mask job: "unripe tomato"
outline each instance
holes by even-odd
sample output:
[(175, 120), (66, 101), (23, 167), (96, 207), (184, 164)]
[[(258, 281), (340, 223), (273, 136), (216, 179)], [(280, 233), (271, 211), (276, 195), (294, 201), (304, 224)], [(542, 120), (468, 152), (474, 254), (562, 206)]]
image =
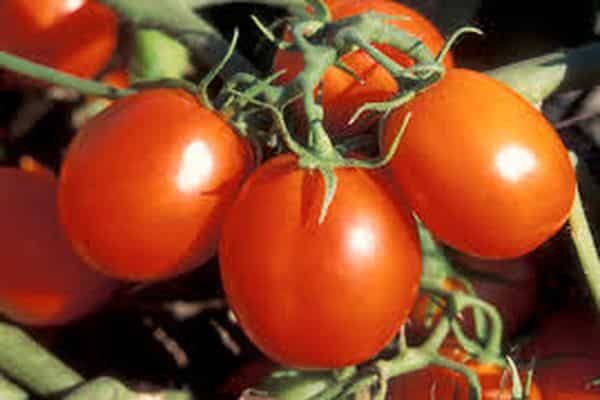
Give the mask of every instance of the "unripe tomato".
[(42, 64), (82, 77), (91, 77), (100, 71), (109, 60), (116, 46), (117, 34), (117, 18), (109, 8), (94, 0), (2, 0), (0, 4), (0, 50), (10, 52)]
[[(360, 106), (367, 102), (383, 101), (392, 98), (399, 89), (396, 81), (387, 71), (361, 49), (343, 55), (341, 61), (359, 76), (364, 82), (359, 82), (347, 73), (335, 67), (329, 67), (322, 81), (322, 104), (324, 108), (324, 122), (326, 130), (333, 136), (349, 135), (363, 132), (374, 122), (374, 118), (361, 118), (352, 125), (348, 124), (351, 117)], [(371, 11), (389, 15), (399, 19), (390, 19), (388, 23), (420, 39), (435, 56), (444, 46), (444, 39), (434, 26), (425, 18), (416, 11), (397, 2), (388, 0), (338, 0), (328, 2), (332, 19), (337, 20)], [(304, 68), (302, 53), (279, 50), (274, 57), (273, 71), (286, 70), (285, 74), (280, 77), (277, 82), (283, 84), (291, 82)], [(412, 60), (403, 53), (388, 45), (374, 44), (377, 48), (402, 66), (412, 66)], [(444, 61), (446, 68), (453, 65), (452, 56), (448, 55)], [(287, 34), (289, 40), (292, 35)]]
[(219, 115), (203, 106), (191, 95), (180, 90), (155, 89), (141, 92), (116, 101), (103, 112), (83, 125), (68, 150), (61, 172), (59, 191), (59, 206), (60, 218), (68, 237), (79, 254), (98, 270), (116, 278), (139, 281), (164, 279), (183, 272), (203, 263), (214, 254), (224, 214), (253, 163), (252, 151), (246, 141), (239, 137)]
[[(474, 273), (467, 278), (473, 287), (477, 296), (495, 306), (502, 317), (505, 336), (510, 337), (514, 335), (530, 320), (536, 309), (538, 290), (537, 270), (535, 265), (523, 259), (498, 261), (494, 260), (484, 260), (460, 254), (453, 257), (453, 261), (465, 267)], [(411, 322), (407, 327), (407, 331), (417, 337), (426, 337), (429, 331), (426, 327), (426, 320), (431, 319), (433, 327), (439, 319), (442, 309), (427, 296), (421, 293), (411, 313)], [(461, 325), (467, 334), (474, 338), (474, 324), (472, 312), (470, 308), (462, 312)], [(447, 278), (443, 284), (446, 290), (456, 290), (466, 292), (464, 285), (458, 280), (454, 278)]]
[[(397, 377), (391, 382), (389, 390), (392, 399), (429, 400), (433, 399), (446, 400), (469, 400), (468, 382), (463, 375), (449, 369), (436, 366), (430, 366), (425, 369)], [(442, 355), (454, 361), (462, 363), (476, 373), (481, 386), (481, 400), (512, 400), (512, 376), (510, 370), (505, 370), (494, 364), (483, 364), (473, 360), (465, 361), (465, 353), (460, 348), (452, 346), (445, 346), (439, 351)], [(536, 383), (532, 382), (528, 400), (541, 400), (542, 396)], [(520, 381), (524, 384), (526, 376), (522, 373)]]
[(558, 358), (550, 360), (542, 360), (537, 363), (535, 374), (544, 400), (596, 400), (600, 398), (600, 387), (591, 385), (592, 381), (600, 376), (600, 358), (576, 357), (569, 357), (567, 358)]
[(388, 148), (408, 112), (412, 116), (398, 149), (390, 164), (393, 174), (409, 205), (437, 238), (462, 252), (486, 258), (514, 258), (530, 252), (557, 232), (566, 221), (573, 203), (575, 191), (575, 175), (566, 150), (556, 132), (540, 113), (511, 89), (480, 73), (462, 69), (450, 69), (442, 80), (390, 115), (385, 127), (384, 147)]
[(305, 368), (336, 368), (361, 362), (373, 356), (384, 347), (405, 321), (416, 297), (421, 270), (419, 245), (413, 220), (404, 207), (375, 175), (360, 169), (337, 169), (338, 187), (323, 223), (318, 222), (325, 186), (320, 173), (299, 168), (296, 157), (282, 154), (264, 164), (249, 177), (227, 215), (219, 247), (219, 257), (224, 288), (228, 301), (246, 334), (267, 356), (284, 365)]
[(15, 321), (30, 325), (53, 325), (62, 324), (81, 317), (97, 308), (109, 298), (118, 284), (89, 269), (76, 255), (64, 237), (58, 221), (56, 205), (56, 181), (47, 176), (6, 167), (0, 169), (0, 185), (2, 192), (0, 199), (1, 229), (2, 250), (0, 254), (0, 313)]

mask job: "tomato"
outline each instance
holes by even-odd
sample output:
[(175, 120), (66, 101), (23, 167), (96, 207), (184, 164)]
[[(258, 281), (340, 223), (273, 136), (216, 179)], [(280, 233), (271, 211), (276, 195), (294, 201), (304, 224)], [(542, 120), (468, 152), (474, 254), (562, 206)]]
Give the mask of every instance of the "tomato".
[[(484, 260), (456, 253), (452, 258), (456, 265), (464, 267), (472, 273), (466, 276), (479, 297), (495, 306), (500, 314), (504, 323), (504, 333), (509, 337), (514, 336), (531, 318), (536, 311), (538, 290), (538, 275), (536, 265), (522, 259), (497, 261), (493, 260)], [(412, 332), (413, 336), (424, 336), (428, 330), (425, 326), (425, 319), (430, 318), (436, 322), (442, 310), (425, 295), (420, 295), (411, 313), (411, 322), (408, 326), (408, 331)], [(462, 312), (462, 328), (472, 337), (474, 332), (472, 313), (469, 309)], [(449, 290), (465, 291), (464, 285), (457, 278), (447, 278), (442, 285)]]
[(512, 90), (483, 74), (463, 69), (450, 69), (441, 81), (403, 107), (393, 112), (386, 123), (384, 144), (387, 149), (409, 111), (412, 116), (398, 149), (390, 164), (393, 174), (409, 205), (437, 238), (462, 252), (486, 258), (504, 259), (517, 257), (531, 251), (558, 231), (568, 217), (575, 195), (575, 175), (566, 150), (556, 132), (538, 111)]
[[(399, 376), (392, 381), (389, 388), (392, 399), (428, 400), (432, 399), (449, 400), (468, 400), (468, 386), (465, 376), (448, 369), (436, 366), (430, 366), (425, 369)], [(461, 362), (477, 374), (481, 387), (482, 395), (481, 400), (512, 400), (512, 378), (509, 370), (505, 370), (494, 364), (483, 364), (473, 360), (464, 361), (464, 352), (456, 347), (449, 346), (441, 348), (441, 354), (454, 361)], [(529, 395), (528, 400), (542, 400), (538, 386), (533, 381)], [(524, 385), (526, 375), (522, 374), (521, 380)]]
[(110, 71), (103, 75), (101, 81), (112, 86), (116, 88), (125, 88), (129, 86), (129, 79), (128, 72), (123, 69), (115, 69)]
[(219, 248), (219, 257), (224, 288), (228, 301), (246, 334), (267, 356), (284, 365), (305, 368), (335, 368), (364, 361), (382, 349), (405, 321), (416, 297), (421, 269), (419, 245), (413, 221), (402, 204), (397, 202), (383, 182), (365, 170), (355, 169), (337, 169), (338, 187), (325, 219), (320, 225), (318, 221), (325, 188), (320, 173), (299, 168), (295, 157), (289, 154), (273, 158), (253, 173), (244, 185), (226, 218)]
[(600, 322), (591, 312), (570, 308), (565, 308), (546, 317), (538, 326), (533, 337), (533, 341), (529, 343), (524, 351), (526, 357), (546, 358), (558, 356), (573, 356), (577, 357), (588, 356), (600, 359)]
[(259, 386), (266, 378), (270, 374), (277, 368), (277, 365), (265, 358), (259, 358), (243, 365), (230, 376), (225, 381), (218, 389), (216, 399), (219, 400), (238, 400), (244, 391)]
[(3, 0), (0, 4), (0, 50), (7, 51), (54, 68), (82, 77), (91, 77), (100, 71), (109, 60), (116, 46), (118, 22), (114, 13), (107, 7), (97, 1), (87, 0)]
[(57, 218), (56, 201), (56, 181), (47, 177), (13, 168), (0, 168), (0, 186), (2, 190), (0, 201), (2, 253), (0, 251), (0, 313), (15, 321), (30, 325), (54, 325), (66, 323), (81, 317), (96, 309), (106, 301), (117, 287), (116, 283), (89, 269), (76, 255), (63, 235)]
[[(347, 73), (335, 67), (329, 67), (322, 81), (322, 104), (324, 108), (324, 122), (326, 130), (332, 135), (336, 136), (362, 133), (374, 122), (374, 118), (363, 118), (350, 125), (349, 120), (357, 109), (366, 102), (383, 101), (389, 99), (398, 92), (397, 82), (386, 70), (362, 50), (357, 50), (341, 56), (341, 61), (363, 79), (363, 85)], [(393, 1), (387, 0), (340, 0), (328, 2), (333, 21), (371, 11), (395, 16), (408, 17), (407, 19), (390, 19), (389, 24), (405, 31), (421, 40), (434, 55), (444, 46), (444, 39), (433, 25), (415, 10)], [(278, 51), (275, 56), (273, 64), (273, 71), (286, 70), (285, 74), (276, 81), (281, 84), (288, 84), (301, 72), (304, 67), (302, 54), (298, 52)], [(414, 62), (403, 53), (388, 45), (377, 45), (375, 46), (402, 66), (410, 66)], [(445, 67), (451, 67), (453, 63), (449, 54), (444, 61)]]
[(547, 360), (539, 361), (535, 370), (536, 379), (539, 384), (544, 400), (596, 400), (600, 398), (600, 387), (592, 387), (591, 381), (600, 377), (600, 358), (595, 359), (586, 357), (571, 357), (567, 358), (559, 358), (552, 360)]
[(188, 270), (203, 263), (214, 254), (225, 211), (233, 200), (240, 184), (253, 165), (253, 155), (247, 142), (238, 136), (220, 116), (199, 104), (195, 97), (183, 91), (170, 89), (155, 89), (141, 92), (118, 100), (103, 112), (83, 125), (69, 148), (62, 167), (58, 197), (60, 218), (68, 237), (79, 254), (98, 270), (116, 278), (139, 281), (164, 279)]

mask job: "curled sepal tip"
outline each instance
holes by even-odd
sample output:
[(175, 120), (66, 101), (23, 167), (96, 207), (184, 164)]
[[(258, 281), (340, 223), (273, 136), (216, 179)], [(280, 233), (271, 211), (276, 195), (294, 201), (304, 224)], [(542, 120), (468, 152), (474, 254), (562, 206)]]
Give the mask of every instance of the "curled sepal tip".
[(473, 33), (479, 35), (483, 35), (484, 33), (483, 31), (475, 27), (470, 26), (466, 26), (460, 28), (455, 31), (445, 43), (443, 47), (440, 51), (436, 57), (436, 62), (441, 63), (444, 59), (447, 54), (457, 41), (464, 35), (469, 33)]
[(402, 138), (405, 132), (409, 122), (412, 115), (411, 113), (407, 113), (402, 122), (401, 126), (393, 140), (389, 148), (383, 157), (378, 158), (373, 161), (354, 159), (348, 159), (344, 162), (346, 167), (353, 167), (369, 169), (375, 169), (383, 167), (387, 165), (391, 161), (395, 154), (398, 148)]
[(327, 214), (328, 209), (332, 202), (337, 188), (337, 177), (333, 169), (328, 167), (323, 167), (318, 169), (322, 176), (324, 181), (324, 195), (320, 213), (318, 221), (319, 224), (322, 224)]
[(391, 100), (382, 102), (372, 102), (364, 103), (354, 114), (349, 121), (349, 125), (355, 123), (362, 114), (368, 111), (379, 112), (384, 113), (392, 110), (406, 103), (414, 98), (416, 94), (416, 91), (406, 91), (395, 98)]
[(219, 74), (233, 55), (236, 47), (239, 36), (239, 31), (237, 27), (234, 30), (232, 39), (229, 47), (225, 55), (221, 61), (213, 68), (206, 74), (199, 84), (199, 90), (200, 98), (204, 106), (214, 111), (214, 106), (211, 101), (208, 95), (208, 87)]
[(512, 399), (516, 400), (520, 400), (524, 399), (523, 387), (520, 378), (518, 369), (514, 361), (510, 356), (506, 356), (507, 364), (509, 368), (512, 380), (512, 389), (511, 391)]

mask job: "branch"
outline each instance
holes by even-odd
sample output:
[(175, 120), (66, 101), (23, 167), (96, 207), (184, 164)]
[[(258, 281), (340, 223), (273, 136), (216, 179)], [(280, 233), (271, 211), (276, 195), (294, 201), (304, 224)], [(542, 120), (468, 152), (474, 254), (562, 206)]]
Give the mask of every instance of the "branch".
[(183, 0), (190, 8), (200, 9), (215, 6), (220, 6), (228, 4), (239, 3), (245, 3), (260, 4), (275, 7), (288, 8), (303, 7), (307, 5), (307, 0)]
[(26, 60), (20, 57), (12, 55), (0, 50), (0, 67), (4, 68), (17, 73), (21, 73), (35, 79), (39, 79), (54, 85), (75, 89), (82, 94), (93, 96), (104, 97), (113, 99), (133, 93), (133, 91), (128, 89), (117, 89), (113, 87), (99, 82), (82, 79), (72, 75), (32, 62)]
[(29, 389), (39, 395), (45, 397), (62, 392), (83, 383), (82, 377), (40, 346), (20, 329), (14, 326), (4, 323), (0, 323), (0, 371)]
[[(588, 223), (584, 208), (580, 196), (579, 189), (576, 189), (575, 200), (569, 219), (571, 230), (571, 236), (583, 271), (595, 304), (596, 309), (600, 311), (600, 260), (594, 240), (592, 232)], [(570, 153), (575, 163), (577, 163), (574, 153)]]

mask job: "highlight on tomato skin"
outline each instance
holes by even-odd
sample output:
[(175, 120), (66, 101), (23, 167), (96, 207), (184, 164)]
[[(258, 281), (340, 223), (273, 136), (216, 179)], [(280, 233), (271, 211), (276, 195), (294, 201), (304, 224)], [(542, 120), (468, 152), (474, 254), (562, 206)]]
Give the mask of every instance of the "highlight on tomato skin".
[(201, 105), (193, 95), (174, 89), (154, 89), (144, 91), (118, 100), (97, 116), (84, 124), (69, 147), (61, 171), (58, 199), (60, 219), (67, 235), (77, 252), (91, 265), (107, 275), (120, 279), (135, 281), (152, 281), (170, 278), (200, 265), (214, 255), (224, 215), (243, 180), (253, 167), (254, 159), (250, 145), (236, 133), (221, 116)]
[(2, 192), (0, 199), (0, 213), (2, 221), (0, 263), (0, 313), (12, 320), (27, 325), (44, 326), (65, 324), (89, 314), (106, 302), (119, 285), (115, 282), (92, 270), (79, 259), (64, 236), (58, 221), (56, 205), (56, 181), (41, 175), (37, 172), (28, 172), (14, 168), (2, 167), (0, 171), (0, 185)]
[(433, 234), (443, 242), (462, 252), (483, 258), (498, 259), (516, 258), (533, 250), (552, 236), (564, 225), (572, 208), (575, 192), (575, 175), (565, 147), (554, 129), (539, 112), (515, 92), (498, 82), (478, 72), (461, 69), (450, 69), (440, 81), (407, 104), (391, 113), (386, 123), (383, 147), (387, 149), (408, 112), (412, 115), (397, 152), (389, 164), (393, 174), (409, 205)]
[[(62, 71), (86, 78), (93, 77), (106, 65), (116, 47), (118, 24), (117, 17), (111, 9), (96, 0), (5, 0), (0, 3), (0, 50), (9, 52)], [(19, 81), (31, 83), (28, 78), (18, 77)]]
[[(399, 88), (394, 78), (380, 65), (362, 50), (356, 50), (341, 57), (341, 61), (362, 78), (363, 83), (359, 82), (352, 76), (336, 67), (330, 67), (323, 78), (322, 84), (322, 104), (324, 108), (324, 124), (327, 132), (334, 136), (340, 136), (364, 133), (376, 119), (362, 117), (350, 126), (349, 122), (355, 111), (364, 103), (387, 100), (397, 93)], [(389, 23), (417, 37), (427, 46), (434, 56), (441, 50), (444, 44), (444, 39), (431, 22), (414, 10), (397, 2), (389, 0), (338, 0), (327, 1), (333, 21), (370, 11), (406, 18), (392, 19)], [(286, 71), (276, 82), (282, 84), (290, 83), (304, 68), (302, 53), (278, 50), (273, 61), (272, 71)], [(407, 67), (413, 64), (412, 60), (403, 53), (388, 45), (379, 45), (374, 46), (401, 65)], [(448, 54), (444, 61), (444, 65), (447, 69), (453, 66), (452, 54)], [(301, 108), (297, 107), (298, 114), (302, 114)], [(285, 38), (292, 40), (289, 32)]]
[(356, 364), (373, 356), (387, 344), (405, 321), (416, 298), (421, 270), (419, 245), (414, 222), (402, 203), (398, 203), (385, 184), (365, 170), (347, 168), (335, 169), (338, 180), (337, 190), (323, 222), (318, 223), (324, 192), (322, 177), (318, 172), (301, 169), (295, 156), (287, 154), (275, 157), (257, 169), (245, 183), (227, 215), (219, 246), (219, 258), (223, 285), (227, 299), (243, 330), (253, 343), (270, 358), (283, 365), (300, 368), (333, 368)]

